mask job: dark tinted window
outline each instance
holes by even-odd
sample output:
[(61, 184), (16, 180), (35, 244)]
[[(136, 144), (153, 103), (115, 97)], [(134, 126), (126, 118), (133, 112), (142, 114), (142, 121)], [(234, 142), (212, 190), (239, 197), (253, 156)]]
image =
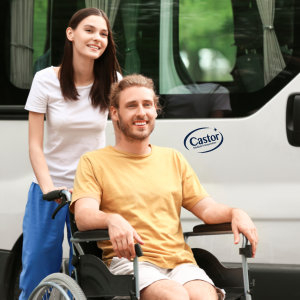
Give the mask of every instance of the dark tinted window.
[[(124, 74), (140, 73), (153, 78), (164, 109), (161, 118), (185, 118), (238, 117), (248, 115), (258, 110), (289, 82), (298, 73), (299, 65), (299, 0), (287, 0), (275, 1), (274, 14), (274, 21), (267, 21), (262, 18), (257, 4), (264, 1), (249, 0), (195, 1), (188, 0), (168, 1), (153, 0), (147, 1), (124, 0), (120, 1), (99, 1), (98, 5), (103, 5), (111, 21), (118, 50), (118, 57)], [(13, 1), (5, 0), (0, 3), (0, 20), (4, 34), (0, 49), (0, 87), (2, 92), (0, 98), (0, 117), (5, 118), (26, 118), (26, 113), (23, 109), (34, 73), (42, 68), (60, 63), (65, 37), (65, 30), (69, 19), (76, 10), (95, 2), (87, 0), (68, 1), (64, 0), (19, 0)], [(266, 15), (271, 17), (271, 11), (267, 11)]]

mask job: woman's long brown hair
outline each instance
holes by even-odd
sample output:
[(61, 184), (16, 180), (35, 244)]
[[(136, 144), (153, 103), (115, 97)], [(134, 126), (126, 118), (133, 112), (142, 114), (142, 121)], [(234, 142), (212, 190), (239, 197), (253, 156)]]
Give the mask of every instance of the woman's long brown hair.
[[(99, 107), (101, 111), (108, 109), (109, 103), (109, 95), (111, 84), (117, 81), (117, 72), (122, 73), (116, 56), (116, 49), (111, 28), (107, 17), (103, 10), (95, 8), (85, 8), (76, 12), (69, 21), (69, 27), (75, 29), (82, 20), (91, 15), (101, 16), (105, 19), (108, 31), (108, 42), (107, 47), (102, 55), (94, 61), (94, 81), (90, 93), (91, 102), (94, 107)], [(62, 94), (66, 100), (78, 100), (79, 95), (75, 85), (74, 79), (73, 56), (73, 43), (66, 38), (61, 66), (60, 67), (59, 78)]]

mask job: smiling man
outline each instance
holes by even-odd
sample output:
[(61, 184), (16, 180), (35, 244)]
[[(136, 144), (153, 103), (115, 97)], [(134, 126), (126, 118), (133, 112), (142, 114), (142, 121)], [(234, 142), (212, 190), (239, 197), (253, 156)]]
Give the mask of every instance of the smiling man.
[(203, 270), (197, 266), (190, 248), (184, 241), (180, 220), (180, 207), (185, 207), (206, 223), (216, 223), (231, 222), (236, 244), (239, 240), (239, 232), (244, 233), (253, 246), (254, 256), (258, 239), (256, 228), (247, 214), (243, 211), (215, 202), (207, 193), (200, 183), (195, 173), (181, 154), (177, 150), (150, 145), (149, 138), (154, 128), (157, 115), (158, 98), (155, 94), (152, 80), (141, 75), (130, 75), (113, 85), (110, 96), (110, 113), (116, 132), (116, 143), (114, 147), (110, 146), (86, 154), (81, 158), (76, 175), (71, 207), (74, 212), (77, 225), (80, 231), (108, 228), (111, 241), (99, 242), (98, 246), (103, 249), (103, 258), (113, 274), (129, 274), (134, 272), (131, 260), (135, 255), (134, 242), (142, 244), (143, 254), (139, 261), (141, 299), (188, 300), (212, 300), (225, 298), (223, 292), (217, 288)]
[[(130, 144), (134, 143), (135, 140), (139, 141), (143, 141), (147, 139), (153, 131), (157, 114), (156, 109), (158, 100), (153, 90), (142, 86), (138, 87), (134, 86), (130, 87), (130, 86), (122, 91), (122, 99), (127, 99), (120, 105), (119, 97), (116, 95), (117, 91), (113, 89), (111, 97), (111, 117), (117, 124), (122, 134), (124, 140), (131, 141)], [(141, 142), (140, 145), (144, 145), (144, 142)], [(124, 141), (120, 144), (123, 145)]]

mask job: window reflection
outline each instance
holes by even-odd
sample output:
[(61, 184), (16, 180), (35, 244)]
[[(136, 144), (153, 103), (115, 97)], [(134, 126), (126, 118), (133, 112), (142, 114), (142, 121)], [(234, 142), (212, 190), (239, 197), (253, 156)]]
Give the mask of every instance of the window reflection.
[(194, 84), (178, 86), (170, 90), (170, 94), (165, 96), (164, 110), (165, 112), (164, 117), (171, 118), (217, 118), (229, 116), (231, 111), (229, 93), (228, 89), (219, 84), (211, 83), (204, 83), (202, 84)]

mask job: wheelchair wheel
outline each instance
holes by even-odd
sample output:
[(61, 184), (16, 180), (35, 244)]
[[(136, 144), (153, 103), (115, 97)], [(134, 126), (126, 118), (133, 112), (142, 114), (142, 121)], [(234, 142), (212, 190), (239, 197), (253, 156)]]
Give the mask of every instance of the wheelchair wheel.
[(40, 284), (36, 287), (30, 296), (28, 300), (52, 300), (56, 299), (61, 300), (85, 300), (87, 299), (84, 294), (82, 290), (78, 284), (74, 279), (67, 275), (62, 273), (53, 273), (43, 279)]

